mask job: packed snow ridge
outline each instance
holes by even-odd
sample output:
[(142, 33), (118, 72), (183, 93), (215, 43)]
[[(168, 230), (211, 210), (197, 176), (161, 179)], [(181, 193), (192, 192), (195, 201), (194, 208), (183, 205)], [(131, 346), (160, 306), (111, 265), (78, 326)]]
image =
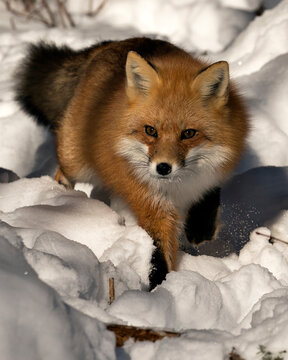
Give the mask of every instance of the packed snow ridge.
[[(245, 360), (264, 359), (266, 349), (271, 352), (271, 359), (288, 359), (288, 252), (288, 109), (287, 104), (288, 80), (288, 1), (233, 0), (136, 0), (108, 0), (95, 19), (84, 15), (89, 2), (69, 0), (68, 4), (78, 25), (75, 29), (48, 29), (34, 22), (26, 23), (14, 16), (12, 30), (8, 14), (1, 4), (0, 59), (1, 63), (0, 84), (0, 243), (0, 351), (2, 360), (35, 359), (146, 359), (228, 359), (232, 349)], [(246, 151), (235, 173), (222, 190), (220, 219), (223, 225), (215, 241), (180, 253), (179, 270), (168, 274), (167, 279), (152, 292), (147, 292), (148, 278), (153, 247), (151, 237), (138, 225), (132, 213), (115, 197), (109, 206), (90, 187), (79, 184), (77, 190), (69, 191), (52, 179), (57, 165), (54, 140), (48, 131), (38, 126), (20, 110), (14, 101), (13, 76), (16, 67), (23, 59), (27, 44), (43, 39), (80, 48), (105, 39), (122, 39), (136, 35), (149, 35), (167, 39), (191, 52), (211, 60), (228, 60), (231, 75), (245, 97), (251, 117), (251, 128)], [(127, 341), (122, 349), (115, 348), (115, 336), (105, 328), (108, 322), (176, 331), (182, 334), (179, 338), (166, 338), (155, 343)], [(110, 306), (108, 282), (112, 276), (115, 280), (115, 300)]]

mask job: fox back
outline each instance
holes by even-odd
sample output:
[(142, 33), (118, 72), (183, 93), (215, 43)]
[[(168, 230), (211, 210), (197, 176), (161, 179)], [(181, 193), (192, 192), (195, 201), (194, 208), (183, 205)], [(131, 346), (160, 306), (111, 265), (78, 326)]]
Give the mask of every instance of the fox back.
[(206, 63), (168, 42), (143, 38), (134, 38), (122, 41), (105, 42), (77, 52), (65, 47), (59, 48), (43, 44), (32, 46), (29, 57), (19, 69), (16, 89), (17, 98), (24, 110), (37, 118), (39, 122), (51, 126), (57, 137), (57, 151), (59, 163), (59, 170), (56, 177), (58, 181), (72, 187), (78, 181), (92, 182), (121, 197), (135, 213), (139, 223), (153, 238), (156, 248), (152, 260), (153, 266), (150, 277), (151, 288), (162, 281), (167, 271), (176, 269), (178, 241), (190, 208), (197, 205), (197, 211), (208, 206), (198, 206), (199, 202), (204, 201), (209, 193), (221, 185), (236, 165), (243, 151), (248, 127), (248, 117), (242, 99), (230, 81), (228, 64), (224, 61), (213, 64)]

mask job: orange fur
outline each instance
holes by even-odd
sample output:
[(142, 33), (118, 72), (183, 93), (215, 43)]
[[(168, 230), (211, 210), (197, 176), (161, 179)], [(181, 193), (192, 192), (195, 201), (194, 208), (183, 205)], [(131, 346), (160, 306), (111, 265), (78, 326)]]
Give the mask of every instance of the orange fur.
[[(81, 56), (83, 63), (77, 84), (69, 102), (57, 120), (57, 151), (60, 169), (56, 179), (69, 185), (79, 181), (88, 181), (93, 182), (99, 179), (106, 189), (123, 198), (136, 215), (139, 223), (152, 237), (163, 254), (166, 262), (168, 271), (176, 269), (179, 234), (182, 230), (186, 209), (203, 196), (204, 192), (215, 186), (219, 186), (235, 166), (243, 150), (248, 127), (246, 111), (240, 96), (229, 81), (229, 71), (227, 62), (220, 62), (210, 66), (169, 43), (151, 39), (140, 38), (108, 43), (91, 50), (85, 61)], [(177, 198), (178, 185), (170, 192), (175, 192), (170, 197), (169, 179), (172, 183), (185, 168), (195, 192), (187, 204), (181, 205)], [(186, 169), (185, 164), (194, 148), (201, 155), (195, 168), (200, 177), (193, 184), (193, 167)], [(172, 166), (172, 177), (163, 182), (154, 167), (164, 163)], [(183, 132), (188, 129), (196, 129), (195, 136), (186, 138)], [(198, 193), (199, 180), (210, 183)], [(137, 162), (150, 168), (141, 176), (143, 171)], [(147, 134), (146, 125), (156, 133)], [(179, 188), (184, 180), (179, 175)], [(201, 175), (202, 167), (205, 162), (205, 172)], [(75, 63), (79, 63), (79, 56), (75, 56)], [(218, 148), (220, 156), (218, 160), (217, 155)], [(190, 190), (187, 184), (185, 189)]]

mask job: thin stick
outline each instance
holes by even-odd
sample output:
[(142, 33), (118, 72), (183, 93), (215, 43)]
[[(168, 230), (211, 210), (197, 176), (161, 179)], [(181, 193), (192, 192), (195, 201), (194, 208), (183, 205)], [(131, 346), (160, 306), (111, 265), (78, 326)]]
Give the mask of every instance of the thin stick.
[(24, 11), (19, 11), (11, 6), (11, 4), (9, 0), (4, 0), (5, 6), (6, 4), (6, 9), (12, 14), (21, 17), (25, 17), (23, 18), (30, 19), (28, 18), (44, 23), (47, 27), (51, 27), (51, 23), (44, 18), (39, 10), (34, 8), (34, 9), (28, 12), (24, 9)]
[(59, 0), (57, 0), (58, 8), (60, 17), (62, 21), (62, 24), (64, 28), (66, 27), (65, 22), (65, 16), (68, 22), (71, 27), (75, 27), (76, 26), (72, 18), (72, 17), (68, 11), (63, 1)]
[(114, 282), (114, 278), (112, 277), (113, 278), (109, 278), (109, 301), (110, 305), (112, 304), (115, 299), (115, 293)]
[[(18, 10), (18, 9), (14, 7), (11, 0), (1, 0), (5, 3), (6, 8), (11, 14), (16, 16), (23, 17), (27, 20), (35, 20), (44, 24), (48, 27), (53, 27), (57, 26), (57, 20), (49, 4), (48, 0), (43, 0), (35, 2), (32, 0), (22, 0), (22, 10)], [(67, 21), (69, 26), (75, 27), (76, 25), (63, 0), (56, 0), (56, 4), (58, 9), (58, 15), (60, 19), (60, 23), (65, 29)]]
[(161, 330), (157, 330), (146, 328), (141, 328), (132, 326), (113, 324), (108, 324), (107, 329), (115, 333), (116, 339), (116, 346), (120, 347), (123, 346), (126, 341), (131, 338), (135, 341), (149, 341), (154, 342), (162, 339), (165, 337), (173, 338), (171, 337), (180, 337), (181, 333), (172, 332), (168, 331)]
[(107, 0), (102, 0), (102, 1), (95, 10), (92, 10), (92, 2), (90, 2), (90, 9), (87, 14), (87, 15), (92, 17), (97, 16), (97, 14), (101, 11), (105, 4), (106, 4)]
[(52, 11), (49, 6), (46, 0), (42, 0), (42, 4), (46, 11), (50, 20), (46, 22), (50, 23), (50, 27), (55, 27), (56, 25), (56, 21)]
[(273, 236), (271, 236), (258, 232), (255, 233), (258, 235), (260, 235), (265, 237), (268, 238), (270, 243), (272, 244), (276, 241), (283, 243), (287, 245), (288, 245), (288, 242), (284, 241), (284, 240), (277, 238)]

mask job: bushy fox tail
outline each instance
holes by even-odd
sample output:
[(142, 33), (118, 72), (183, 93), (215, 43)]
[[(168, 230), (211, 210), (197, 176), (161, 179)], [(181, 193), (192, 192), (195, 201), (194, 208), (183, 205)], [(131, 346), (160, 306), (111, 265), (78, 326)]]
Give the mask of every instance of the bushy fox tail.
[(24, 111), (35, 117), (38, 122), (43, 125), (49, 126), (52, 130), (56, 129), (60, 119), (74, 93), (76, 87), (89, 61), (91, 53), (103, 43), (81, 51), (75, 51), (66, 46), (58, 47), (55, 45), (42, 42), (29, 47), (27, 56), (19, 67), (15, 77), (15, 83), (16, 99)]

